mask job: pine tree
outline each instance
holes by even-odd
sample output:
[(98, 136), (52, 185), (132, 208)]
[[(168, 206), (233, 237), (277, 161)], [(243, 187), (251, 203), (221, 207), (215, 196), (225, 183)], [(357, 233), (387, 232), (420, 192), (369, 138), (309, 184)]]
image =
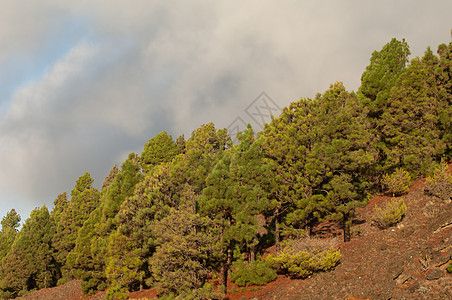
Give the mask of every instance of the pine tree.
[[(126, 289), (143, 288), (151, 276), (148, 261), (155, 251), (156, 243), (153, 228), (156, 221), (167, 215), (169, 207), (173, 206), (171, 198), (171, 187), (165, 184), (169, 179), (168, 163), (157, 166), (152, 172), (147, 174), (141, 182), (137, 185), (133, 196), (126, 199), (122, 205), (114, 221), (117, 226), (115, 236), (110, 238), (118, 238), (122, 243), (115, 243), (109, 242), (109, 253), (123, 253), (128, 252), (128, 258), (120, 261), (114, 256), (108, 257), (107, 268), (108, 266), (107, 278), (113, 294), (118, 295)], [(115, 274), (129, 274), (134, 276), (120, 276)], [(131, 260), (140, 263), (127, 264)]]
[(91, 294), (98, 290), (102, 290), (106, 288), (104, 268), (98, 266), (97, 261), (102, 261), (105, 257), (95, 257), (96, 252), (91, 249), (96, 245), (92, 244), (97, 242), (95, 234), (96, 224), (100, 224), (101, 210), (95, 209), (90, 215), (78, 233), (75, 246), (67, 257), (67, 264), (71, 271), (71, 275), (78, 279), (82, 280), (81, 286), (84, 294)]
[(330, 218), (339, 218), (343, 219), (344, 241), (350, 241), (350, 223), (355, 207), (366, 205), (366, 196), (371, 185), (374, 166), (376, 158), (375, 137), (369, 130), (370, 124), (366, 118), (367, 112), (353, 93), (348, 93), (342, 83), (334, 83), (323, 95), (317, 95), (315, 108), (312, 113), (315, 125), (320, 134), (318, 140), (312, 145), (306, 160), (305, 172), (310, 177), (309, 182), (312, 189), (312, 196), (308, 197), (309, 201), (318, 203), (318, 211), (324, 214), (330, 214)]
[(93, 181), (89, 173), (86, 173), (77, 180), (74, 188), (71, 192), (71, 200), (68, 204), (65, 194), (59, 196), (55, 201), (55, 210), (54, 217), (60, 221), (56, 225), (56, 233), (53, 239), (53, 246), (56, 251), (55, 257), (58, 265), (61, 267), (61, 277), (58, 284), (63, 283), (75, 277), (74, 276), (70, 267), (67, 263), (67, 258), (69, 253), (75, 246), (76, 239), (79, 231), (91, 213), (98, 205), (100, 194), (97, 189), (92, 187)]
[(180, 149), (173, 140), (171, 136), (166, 133), (166, 131), (163, 131), (153, 138), (151, 139), (144, 145), (144, 149), (141, 155), (140, 162), (142, 167), (145, 172), (149, 172), (152, 167), (158, 165), (162, 163), (171, 161), (176, 155), (180, 153)]
[(439, 128), (441, 132), (441, 137), (443, 144), (447, 147), (445, 152), (448, 159), (452, 158), (452, 117), (451, 119), (452, 111), (452, 41), (447, 45), (443, 44), (438, 47), (439, 61), (438, 67), (435, 70), (436, 80), (437, 80), (439, 107), (438, 105)]
[(177, 157), (174, 161), (170, 169), (171, 177), (174, 181), (173, 185), (178, 186), (180, 191), (182, 191), (182, 187), (187, 183), (193, 188), (195, 193), (199, 194), (205, 186), (205, 181), (216, 162), (219, 154), (232, 145), (232, 141), (226, 129), (216, 129), (213, 123), (203, 125), (199, 128), (192, 132), (192, 136), (186, 141), (185, 150), (185, 154)]
[(68, 257), (68, 263), (73, 270), (76, 277), (83, 280), (82, 289), (85, 294), (89, 294), (102, 289), (106, 288), (106, 261), (108, 254), (109, 235), (115, 231), (117, 225), (114, 221), (115, 217), (119, 211), (121, 206), (125, 200), (133, 195), (135, 187), (140, 181), (142, 177), (136, 154), (131, 153), (126, 161), (122, 164), (120, 172), (116, 174), (112, 182), (104, 191), (100, 200), (100, 205), (96, 208), (83, 225), (77, 237), (76, 245)]
[(12, 209), (12, 210), (8, 212), (6, 216), (2, 218), (1, 225), (2, 227), (1, 232), (4, 233), (11, 231), (17, 232), (18, 228), (20, 225), (21, 218), (19, 214), (17, 213), (15, 209)]
[(390, 42), (383, 46), (382, 50), (373, 52), (370, 60), (370, 64), (362, 75), (361, 80), (361, 85), (358, 91), (358, 96), (368, 111), (368, 115), (371, 125), (370, 131), (377, 137), (378, 143), (378, 163), (376, 166), (376, 173), (381, 174), (388, 171), (386, 162), (387, 156), (387, 150), (381, 134), (385, 125), (385, 121), (381, 120), (383, 115), (391, 104), (390, 93), (394, 87), (399, 77), (404, 71), (409, 61), (410, 50), (408, 45), (404, 39), (400, 41), (394, 38)]
[(1, 224), (0, 239), (0, 266), (1, 266), (3, 259), (7, 256), (16, 237), (21, 218), (19, 214), (13, 209), (8, 212), (6, 216), (2, 218)]
[(71, 200), (68, 204), (65, 194), (60, 195), (55, 201), (55, 211), (52, 215), (53, 219), (58, 220), (56, 224), (56, 232), (52, 242), (56, 252), (55, 257), (57, 265), (61, 267), (61, 278), (58, 283), (60, 284), (74, 278), (71, 268), (67, 263), (67, 258), (70, 251), (74, 248), (79, 231), (92, 212), (99, 204), (100, 193), (96, 188), (92, 187), (94, 181), (91, 177), (89, 173), (86, 173), (77, 180), (74, 188), (71, 192)]
[(258, 237), (259, 225), (256, 217), (270, 206), (267, 196), (269, 181), (268, 172), (269, 166), (263, 157), (261, 140), (255, 141), (254, 132), (250, 126), (244, 133), (238, 134), (239, 144), (222, 153), (216, 165), (206, 180), (207, 186), (203, 191), (203, 196), (199, 200), (199, 204), (202, 214), (212, 218), (221, 230), (221, 241), (223, 249), (223, 257), (221, 263), (221, 277), (225, 293), (227, 288), (227, 279), (232, 260), (232, 252), (236, 247), (244, 246), (246, 250), (252, 248), (250, 255), (254, 255), (259, 241)]
[(410, 53), (409, 47), (405, 40), (399, 41), (394, 38), (379, 51), (373, 51), (370, 61), (370, 65), (366, 67), (366, 71), (362, 74), (361, 81), (361, 86), (358, 92), (364, 96), (364, 102), (368, 109), (369, 118), (378, 119), (381, 115), (385, 106), (387, 105), (389, 92), (395, 84), (398, 77), (406, 67)]
[[(155, 251), (157, 238), (152, 229), (155, 223), (167, 216), (171, 209), (179, 207), (186, 197), (188, 189), (192, 195), (191, 200), (192, 210), (197, 207), (197, 197), (205, 186), (205, 180), (213, 167), (219, 155), (230, 143), (230, 139), (225, 130), (216, 130), (211, 122), (194, 131), (190, 139), (185, 143), (184, 152), (170, 162), (157, 165), (151, 171), (147, 173), (143, 181), (137, 185), (133, 196), (126, 199), (122, 205), (119, 212), (115, 218), (119, 234), (131, 241), (130, 247), (139, 250), (133, 255), (138, 255), (142, 265), (131, 267), (131, 271), (137, 270), (136, 277), (132, 279), (133, 283), (112, 277), (113, 289), (119, 290), (136, 285), (142, 287), (151, 283), (152, 275), (148, 265), (147, 259), (152, 256)], [(124, 265), (119, 264), (116, 269), (115, 265), (111, 264), (111, 274), (117, 274), (125, 272), (129, 274), (134, 273), (124, 269)], [(116, 252), (127, 251), (118, 247), (110, 250)]]
[(157, 246), (156, 251), (150, 260), (150, 268), (155, 285), (162, 294), (184, 295), (193, 294), (199, 289), (203, 287), (206, 282), (207, 277), (213, 270), (214, 265), (210, 262), (219, 260), (215, 257), (220, 253), (221, 246), (219, 242), (219, 235), (217, 229), (211, 220), (192, 211), (192, 203), (190, 199), (185, 199), (179, 208), (171, 208), (169, 214), (164, 218), (156, 223), (153, 228), (154, 234), (157, 238)]
[(33, 210), (15, 240), (8, 255), (3, 262), (0, 272), (1, 284), (1, 289), (9, 292), (13, 294), (19, 291), (25, 291), (37, 288), (42, 288), (54, 286), (56, 278), (56, 269), (55, 262), (53, 258), (53, 250), (51, 246), (52, 237), (55, 231), (55, 226), (46, 207), (44, 205), (42, 208)]
[(139, 255), (140, 251), (135, 245), (133, 238), (123, 235), (118, 229), (109, 236), (107, 249), (106, 270), (106, 276), (109, 286), (107, 293), (107, 299), (127, 299), (129, 290), (136, 289), (136, 285), (139, 285), (143, 281), (145, 273), (144, 271), (140, 269), (143, 263), (142, 262)]
[(179, 153), (185, 153), (185, 149), (186, 143), (185, 139), (184, 134), (180, 135), (176, 140), (176, 142), (175, 142), (179, 150)]
[(61, 279), (63, 277), (62, 270), (66, 263), (66, 258), (71, 246), (67, 242), (64, 238), (64, 234), (68, 232), (64, 226), (66, 224), (65, 216), (66, 218), (68, 212), (69, 202), (67, 198), (67, 194), (65, 192), (58, 195), (54, 202), (54, 208), (50, 214), (51, 218), (55, 225), (55, 234), (52, 239), (52, 247), (54, 250), (54, 257), (56, 264), (58, 273), (57, 275), (57, 279), (61, 280), (60, 283), (64, 282), (64, 281), (70, 279), (67, 275), (65, 279)]
[(107, 176), (102, 184), (101, 192), (103, 192), (107, 187), (111, 185), (116, 176), (119, 172), (118, 165), (117, 167), (116, 163), (110, 172), (108, 176)]
[(312, 228), (318, 218), (319, 204), (313, 194), (312, 185), (316, 183), (316, 175), (306, 164), (308, 156), (314, 144), (321, 139), (322, 132), (317, 125), (318, 121), (313, 116), (313, 112), (318, 103), (310, 99), (303, 99), (293, 103), (287, 108), (285, 108), (280, 116), (267, 125), (263, 133), (264, 141), (264, 155), (274, 162), (274, 166), (270, 171), (269, 177), (272, 178), (272, 189), (270, 197), (272, 201), (272, 206), (270, 213), (275, 224), (276, 253), (280, 253), (280, 226), (285, 235), (300, 234), (301, 229), (305, 229), (305, 232), (309, 235)]
[(397, 167), (402, 167), (416, 175), (420, 175), (420, 170), (425, 174), (429, 171), (432, 160), (439, 160), (446, 150), (446, 146), (443, 141), (439, 123), (439, 114), (444, 105), (441, 104), (435, 71), (438, 67), (438, 59), (428, 48), (422, 59), (417, 58), (412, 60), (410, 64), (400, 76), (389, 95), (390, 103), (383, 113), (382, 118), (381, 134), (385, 153), (384, 169), (393, 170)]

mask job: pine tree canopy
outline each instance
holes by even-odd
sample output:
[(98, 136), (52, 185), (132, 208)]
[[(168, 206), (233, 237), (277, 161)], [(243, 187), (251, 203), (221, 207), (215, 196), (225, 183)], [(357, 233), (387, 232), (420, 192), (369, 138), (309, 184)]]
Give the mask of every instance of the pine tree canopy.
[[(0, 298), (13, 298), (31, 290), (59, 285), (74, 279), (80, 279), (83, 293), (90, 294), (107, 289), (106, 299), (126, 299), (130, 292), (145, 288), (157, 288), (162, 297), (196, 299), (218, 298), (219, 285), (226, 293), (229, 274), (240, 266), (250, 268), (265, 265), (260, 257), (269, 246), (274, 247), (277, 255), (283, 253), (282, 244), (318, 233), (318, 225), (328, 219), (343, 227), (344, 242), (351, 240), (351, 225), (357, 208), (366, 205), (370, 194), (382, 193), (382, 180), (397, 170), (413, 178), (429, 174), (440, 161), (451, 161), (452, 154), (452, 43), (439, 45), (436, 55), (429, 47), (421, 58), (408, 59), (410, 52), (407, 42), (394, 39), (372, 54), (369, 63), (361, 77), (361, 85), (356, 93), (347, 91), (343, 83), (337, 82), (313, 98), (303, 98), (290, 104), (261, 131), (256, 133), (250, 125), (237, 135), (238, 143), (234, 145), (226, 129), (217, 129), (213, 123), (205, 124), (194, 130), (188, 140), (182, 135), (175, 141), (164, 131), (147, 141), (140, 156), (131, 152), (119, 169), (116, 164), (105, 178), (100, 191), (94, 185), (94, 180), (88, 172), (78, 178), (72, 191), (58, 194), (51, 212), (44, 206), (33, 210), (20, 229), (20, 215), (13, 208), (1, 219), (0, 242)], [(212, 290), (211, 280), (220, 283)]]

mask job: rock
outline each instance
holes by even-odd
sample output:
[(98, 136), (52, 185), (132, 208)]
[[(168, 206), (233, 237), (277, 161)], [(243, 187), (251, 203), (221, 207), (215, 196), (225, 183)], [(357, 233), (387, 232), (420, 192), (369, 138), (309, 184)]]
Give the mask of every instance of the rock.
[(402, 284), (406, 282), (412, 278), (412, 276), (408, 274), (403, 274), (403, 273), (401, 274), (395, 278), (397, 284)]
[(432, 269), (427, 276), (427, 280), (436, 280), (442, 277), (444, 277), (444, 271), (440, 269), (436, 268), (434, 269)]

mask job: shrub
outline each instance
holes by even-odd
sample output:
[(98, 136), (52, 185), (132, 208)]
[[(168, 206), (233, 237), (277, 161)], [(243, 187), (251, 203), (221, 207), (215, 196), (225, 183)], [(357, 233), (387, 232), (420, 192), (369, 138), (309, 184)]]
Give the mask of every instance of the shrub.
[(382, 182), (392, 194), (394, 196), (399, 196), (404, 194), (408, 192), (411, 184), (411, 178), (410, 173), (400, 168), (397, 168), (391, 175), (387, 174), (383, 175)]
[(106, 293), (106, 299), (112, 299), (119, 300), (128, 299), (129, 297), (128, 289), (122, 286), (117, 285), (109, 287)]
[[(312, 243), (308, 237), (304, 239), (295, 241), (290, 241), (281, 253), (277, 256), (271, 255), (266, 259), (275, 267), (280, 265), (280, 270), (288, 274), (293, 277), (299, 277), (304, 278), (318, 271), (326, 271), (334, 268), (339, 263), (341, 256), (340, 251), (331, 245), (331, 241), (322, 242), (318, 239), (313, 239)], [(313, 245), (318, 243), (321, 247), (317, 248)], [(330, 244), (328, 248), (325, 247), (328, 243)]]
[(174, 293), (163, 294), (159, 294), (159, 299), (164, 300), (186, 300), (209, 299), (216, 300), (223, 299), (224, 295), (216, 291), (211, 283), (206, 283), (200, 288), (183, 290), (176, 294)]
[(241, 260), (233, 262), (232, 267), (231, 280), (239, 286), (258, 285), (263, 285), (268, 283), (276, 279), (276, 271), (272, 269), (267, 261), (263, 260), (257, 260), (250, 263)]
[(432, 195), (436, 196), (443, 200), (448, 200), (452, 195), (452, 175), (449, 170), (447, 163), (443, 159), (441, 164), (435, 169), (432, 176), (427, 178), (426, 185), (426, 191)]
[(392, 199), (389, 201), (387, 201), (385, 205), (381, 207), (376, 206), (373, 210), (373, 215), (372, 219), (373, 223), (379, 227), (379, 228), (384, 229), (392, 226), (396, 224), (401, 221), (406, 212), (407, 208), (403, 200), (404, 199)]
[(450, 264), (447, 268), (447, 272), (452, 273), (452, 258)]

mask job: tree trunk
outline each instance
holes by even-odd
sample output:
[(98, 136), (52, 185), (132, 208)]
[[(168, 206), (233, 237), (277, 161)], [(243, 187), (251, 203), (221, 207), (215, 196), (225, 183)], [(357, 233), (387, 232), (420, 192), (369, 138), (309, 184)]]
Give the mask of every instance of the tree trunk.
[(252, 246), (251, 248), (250, 246), (250, 258), (249, 262), (251, 263), (255, 261), (256, 251), (256, 246)]
[(229, 277), (230, 273), (230, 267), (232, 263), (232, 248), (230, 243), (229, 242), (227, 253), (227, 274)]
[(305, 229), (306, 235), (309, 239), (310, 238), (312, 233), (312, 222), (310, 222), (307, 218), (305, 224)]
[(275, 216), (274, 214), (275, 220), (275, 247), (276, 255), (277, 255), (281, 252), (280, 237), (279, 219), (279, 209), (278, 207), (275, 211)]
[(223, 262), (221, 272), (221, 283), (223, 287), (223, 292), (226, 296), (227, 292), (227, 285), (228, 273), (227, 260)]
[[(227, 255), (226, 259), (223, 263), (221, 272), (222, 274), (222, 276), (221, 281), (223, 286), (223, 290), (224, 294), (227, 294), (227, 282), (230, 270), (230, 266), (232, 262), (232, 254), (231, 243), (229, 240), (227, 247)], [(228, 221), (228, 225), (230, 228), (231, 224), (231, 219), (229, 216)]]
[(350, 220), (350, 214), (348, 213), (343, 213), (343, 226), (344, 242), (349, 242), (351, 239)]
[(230, 266), (232, 261), (232, 251), (229, 243), (227, 251), (227, 257), (225, 261), (223, 262), (221, 272), (221, 282), (223, 286), (223, 293), (226, 294), (227, 294), (227, 283), (230, 270)]

